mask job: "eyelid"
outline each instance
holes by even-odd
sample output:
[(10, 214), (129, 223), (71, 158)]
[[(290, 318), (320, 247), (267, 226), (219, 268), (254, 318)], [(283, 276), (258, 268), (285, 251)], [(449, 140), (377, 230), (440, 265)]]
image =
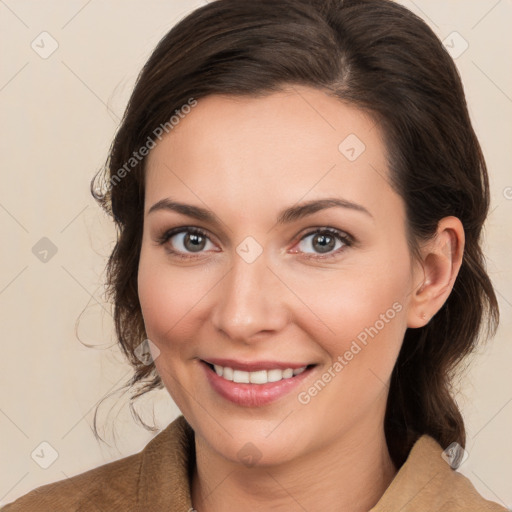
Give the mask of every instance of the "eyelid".
[(187, 226), (181, 226), (169, 229), (164, 229), (161, 233), (156, 236), (156, 241), (159, 243), (164, 243), (170, 238), (175, 235), (179, 234), (183, 232), (196, 233), (201, 235), (213, 242), (210, 236), (205, 229), (195, 226), (189, 225)]
[(336, 228), (328, 226), (315, 226), (307, 229), (305, 233), (298, 235), (299, 241), (308, 236), (312, 234), (326, 232), (330, 233), (334, 236), (338, 236), (343, 239), (345, 239), (351, 243), (355, 243), (355, 238), (347, 232), (343, 230)]

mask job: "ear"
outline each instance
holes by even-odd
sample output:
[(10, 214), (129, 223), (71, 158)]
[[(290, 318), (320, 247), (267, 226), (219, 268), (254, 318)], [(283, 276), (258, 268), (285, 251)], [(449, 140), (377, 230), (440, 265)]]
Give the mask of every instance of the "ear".
[(465, 240), (464, 230), (461, 222), (457, 217), (449, 216), (439, 221), (437, 230), (434, 237), (421, 246), (421, 262), (416, 262), (413, 273), (413, 282), (415, 286), (411, 293), (411, 299), (408, 311), (407, 326), (413, 328), (424, 327), (439, 310), (448, 298), (451, 292), (462, 263)]

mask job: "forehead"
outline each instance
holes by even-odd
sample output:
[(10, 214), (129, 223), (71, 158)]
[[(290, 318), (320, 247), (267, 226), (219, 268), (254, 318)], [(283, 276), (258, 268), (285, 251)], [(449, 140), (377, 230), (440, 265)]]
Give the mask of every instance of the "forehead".
[(385, 146), (378, 127), (371, 117), (360, 110), (318, 90), (305, 87), (293, 86), (283, 91), (259, 97), (213, 95), (199, 100), (197, 105), (150, 151), (146, 167), (146, 210), (155, 202), (169, 194), (197, 203), (199, 198), (205, 202), (218, 202), (213, 196), (224, 198), (222, 206), (245, 211), (275, 203), (293, 203), (339, 193), (344, 198), (367, 205), (370, 210), (374, 204), (385, 202), (385, 194), (395, 194), (389, 186)]

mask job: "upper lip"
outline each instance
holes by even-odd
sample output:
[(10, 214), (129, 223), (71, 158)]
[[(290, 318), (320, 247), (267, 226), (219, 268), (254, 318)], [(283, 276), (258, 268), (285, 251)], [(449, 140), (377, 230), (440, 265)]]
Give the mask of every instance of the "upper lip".
[(215, 365), (249, 372), (254, 371), (262, 370), (279, 369), (283, 370), (289, 368), (296, 369), (308, 366), (310, 365), (307, 363), (298, 363), (266, 360), (258, 361), (240, 361), (232, 359), (216, 358), (210, 358), (201, 360), (204, 362)]

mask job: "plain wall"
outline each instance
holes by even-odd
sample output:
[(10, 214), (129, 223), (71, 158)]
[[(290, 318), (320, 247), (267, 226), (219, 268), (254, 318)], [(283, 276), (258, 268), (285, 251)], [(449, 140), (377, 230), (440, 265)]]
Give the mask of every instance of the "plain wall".
[[(204, 2), (179, 0), (45, 1), (0, 1), (1, 68), (0, 73), (1, 163), (0, 210), (1, 242), (0, 297), (2, 352), (0, 363), (0, 506), (38, 486), (65, 478), (139, 451), (154, 436), (135, 424), (129, 412), (127, 395), (119, 393), (104, 402), (99, 411), (100, 430), (111, 446), (97, 443), (91, 429), (95, 406), (106, 394), (123, 386), (132, 371), (115, 345), (110, 307), (102, 297), (105, 262), (114, 243), (114, 227), (89, 194), (89, 182), (104, 160), (139, 70), (160, 38), (183, 16)], [(489, 272), (498, 293), (502, 318), (498, 336), (480, 349), (462, 380), (458, 398), (468, 426), (467, 459), (460, 468), (483, 496), (512, 508), (512, 443), (510, 436), (512, 422), (511, 347), (512, 278), (510, 221), (512, 214), (512, 175), (510, 169), (510, 149), (512, 141), (511, 0), (402, 0), (403, 4), (423, 18), (458, 53), (468, 46), (455, 60), (465, 87), (470, 113), (488, 163), (492, 194), (491, 212), (486, 225), (485, 244)], [(137, 408), (150, 423), (153, 409), (160, 430), (180, 413), (164, 389), (140, 399)], [(46, 470), (39, 466), (30, 455), (44, 452), (48, 462), (53, 450), (41, 442), (48, 442), (59, 456)], [(114, 420), (116, 438), (111, 434)], [(59, 46), (51, 55), (52, 44)]]

